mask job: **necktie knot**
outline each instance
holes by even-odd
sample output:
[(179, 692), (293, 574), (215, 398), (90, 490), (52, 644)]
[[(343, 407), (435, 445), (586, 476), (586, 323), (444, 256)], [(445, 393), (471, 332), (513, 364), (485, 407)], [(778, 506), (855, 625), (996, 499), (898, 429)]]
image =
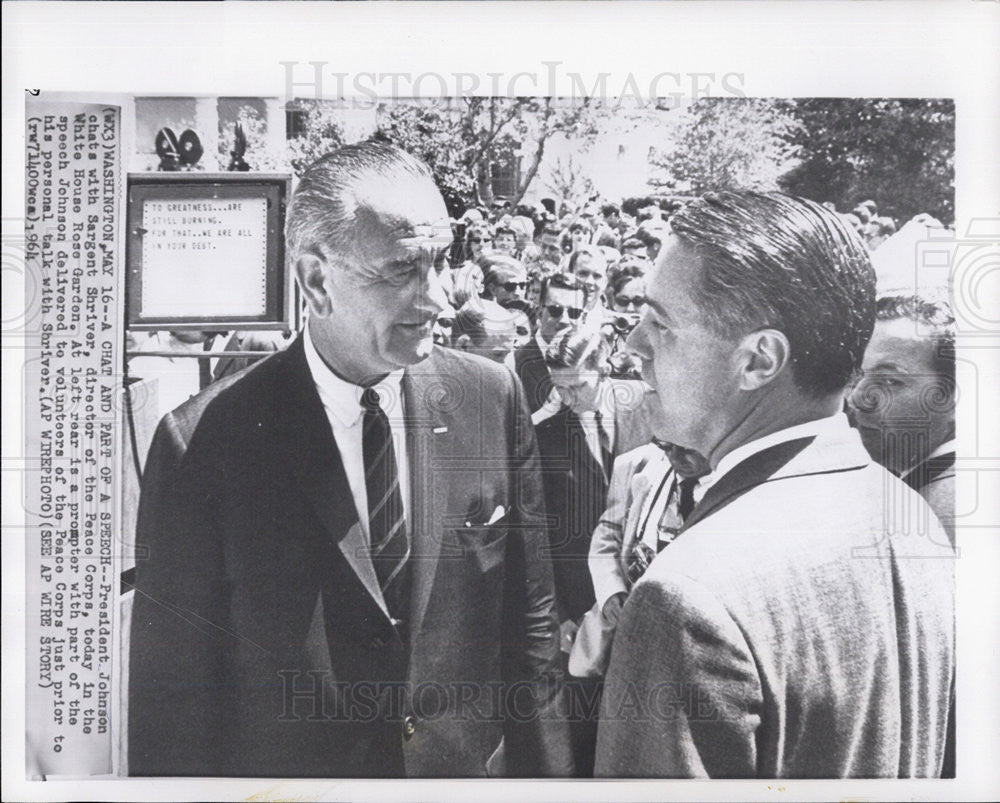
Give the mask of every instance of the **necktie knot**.
[(695, 506), (694, 493), (695, 488), (699, 481), (699, 477), (687, 477), (680, 480), (680, 492), (678, 509), (682, 520), (686, 520)]
[(363, 392), (361, 399), (361, 406), (368, 412), (377, 412), (381, 409), (380, 406), (381, 399), (379, 393), (373, 388), (366, 388)]

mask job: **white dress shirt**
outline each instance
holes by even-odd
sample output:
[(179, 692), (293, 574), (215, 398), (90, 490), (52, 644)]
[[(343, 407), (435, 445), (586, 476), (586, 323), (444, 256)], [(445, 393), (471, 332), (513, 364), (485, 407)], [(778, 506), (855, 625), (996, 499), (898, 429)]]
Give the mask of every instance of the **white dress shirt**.
[(710, 487), (717, 483), (719, 479), (748, 457), (775, 445), (805, 437), (813, 437), (821, 435), (841, 435), (851, 428), (845, 413), (839, 412), (831, 416), (788, 427), (741, 445), (725, 455), (719, 462), (715, 470), (701, 479), (694, 490), (695, 503), (699, 503)]
[[(362, 423), (363, 409), (360, 402), (364, 389), (335, 375), (318, 354), (307, 325), (305, 329), (304, 346), (307, 363), (330, 424), (343, 464), (366, 544), (370, 542), (367, 496), (362, 446)], [(386, 375), (375, 387), (381, 399), (381, 406), (387, 417), (392, 434), (404, 512), (409, 524), (410, 490), (401, 381), (403, 368)]]
[(534, 334), (535, 342), (544, 358), (544, 356), (548, 348), (549, 343), (543, 339), (539, 330)]
[[(599, 410), (601, 414), (601, 423), (600, 428), (606, 433), (609, 449), (613, 451), (615, 440), (615, 407), (614, 388), (610, 381), (605, 381), (600, 389), (597, 401)], [(603, 455), (601, 447), (600, 436), (594, 412), (589, 410), (576, 413), (584, 431), (587, 445), (598, 464), (603, 466)]]

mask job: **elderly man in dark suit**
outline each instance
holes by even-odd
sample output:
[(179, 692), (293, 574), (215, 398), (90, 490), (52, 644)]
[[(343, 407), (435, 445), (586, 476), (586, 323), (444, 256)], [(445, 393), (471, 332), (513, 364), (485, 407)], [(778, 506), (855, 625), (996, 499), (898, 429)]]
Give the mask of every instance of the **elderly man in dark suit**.
[(316, 162), (302, 176), (290, 206), (286, 230), (290, 257), (310, 312), (306, 330), (287, 350), (224, 382), (163, 418), (150, 450), (140, 503), (137, 544), (147, 557), (139, 562), (131, 641), (129, 770), (138, 775), (392, 776), (563, 775), (570, 773), (567, 728), (560, 712), (562, 693), (551, 568), (547, 558), (537, 451), (522, 390), (505, 367), (432, 345), (432, 324), (446, 302), (435, 267), (451, 239), (446, 210), (427, 167), (398, 148), (369, 144), (343, 149)]
[[(656, 388), (668, 417), (661, 438), (704, 454), (712, 469), (695, 490), (696, 505), (675, 539), (655, 557), (625, 603), (612, 647), (597, 744), (596, 774), (604, 776), (715, 777), (936, 777), (943, 771), (954, 668), (953, 550), (921, 497), (871, 459), (842, 412), (846, 389), (860, 365), (875, 322), (875, 276), (863, 242), (837, 215), (815, 203), (776, 193), (722, 193), (707, 196), (676, 213), (648, 284), (646, 315), (628, 341), (643, 359), (643, 374)], [(907, 508), (898, 519), (886, 515), (889, 499)], [(910, 525), (930, 520), (926, 533)]]

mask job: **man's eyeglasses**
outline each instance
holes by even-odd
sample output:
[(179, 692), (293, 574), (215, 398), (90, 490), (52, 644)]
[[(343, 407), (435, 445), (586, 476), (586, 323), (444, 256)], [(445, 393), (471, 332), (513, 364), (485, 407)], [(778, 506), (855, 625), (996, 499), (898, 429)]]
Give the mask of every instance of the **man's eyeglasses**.
[(559, 304), (550, 304), (545, 307), (549, 315), (553, 318), (561, 318), (565, 310), (571, 320), (575, 320), (580, 318), (584, 311), (582, 308), (572, 307), (565, 307)]
[(491, 238), (479, 239), (481, 238), (470, 238), (469, 241), (470, 244), (475, 244), (488, 243), (492, 242)]
[(645, 304), (646, 300), (645, 296), (636, 296), (632, 297), (626, 296), (615, 296), (615, 305), (620, 307), (625, 308), (631, 305), (637, 308), (642, 305)]
[(512, 281), (508, 281), (501, 284), (502, 287), (508, 292), (513, 292), (518, 289), (523, 290), (527, 288), (527, 282), (525, 281), (516, 282)]

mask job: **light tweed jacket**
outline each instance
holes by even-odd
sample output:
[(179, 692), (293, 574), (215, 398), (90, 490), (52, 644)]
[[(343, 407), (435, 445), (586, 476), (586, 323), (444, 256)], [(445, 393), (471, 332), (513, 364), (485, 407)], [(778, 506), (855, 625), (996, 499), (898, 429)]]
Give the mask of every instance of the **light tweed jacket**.
[(869, 459), (853, 429), (837, 435), (819, 435), (761, 484), (745, 483), (726, 499), (705, 497), (696, 509), (692, 525), (656, 558), (627, 601), (616, 635), (604, 693), (595, 775), (610, 777), (936, 777), (941, 772), (954, 672), (954, 553), (936, 518), (918, 495)]

